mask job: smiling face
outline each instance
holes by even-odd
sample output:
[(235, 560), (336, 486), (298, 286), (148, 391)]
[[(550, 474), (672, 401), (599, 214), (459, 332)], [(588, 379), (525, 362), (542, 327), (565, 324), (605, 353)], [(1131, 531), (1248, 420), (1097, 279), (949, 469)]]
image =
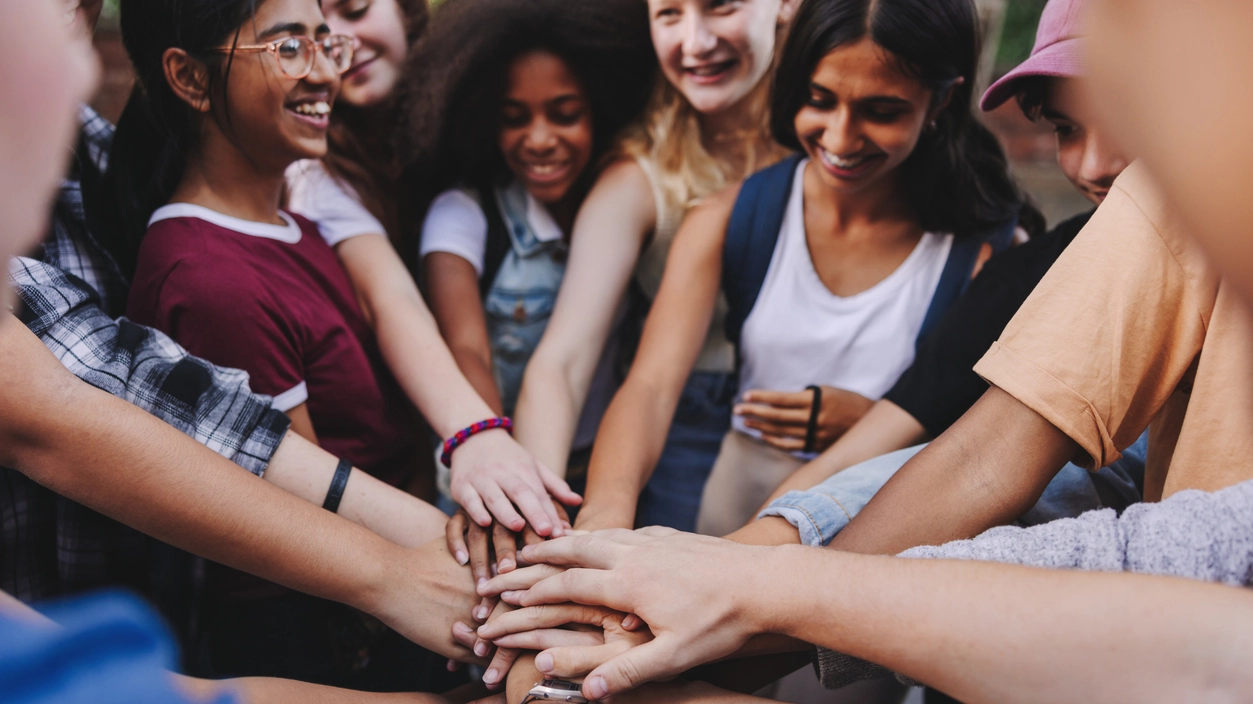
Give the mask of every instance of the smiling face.
[(508, 76), (508, 87), (501, 104), (499, 144), (508, 167), (531, 195), (541, 202), (551, 205), (561, 201), (569, 192), (589, 163), (593, 147), (593, 130), (591, 109), (583, 88), (562, 59), (547, 51), (537, 50), (521, 55), (513, 61)]
[(1054, 127), (1058, 144), (1058, 161), (1061, 169), (1074, 186), (1096, 205), (1102, 203), (1116, 179), (1131, 161), (1120, 150), (1093, 119), (1083, 92), (1082, 79), (1054, 79), (1040, 115)]
[(932, 91), (899, 71), (887, 53), (867, 37), (832, 50), (818, 63), (811, 78), (809, 99), (795, 117), (794, 124), (800, 143), (819, 169), (824, 182), (837, 191), (851, 193), (862, 191), (871, 185), (879, 183), (905, 161), (913, 151), (932, 113)]
[[(311, 73), (302, 80), (292, 79), (283, 73), (274, 55), (268, 52), (236, 52), (227, 85), (229, 119), (220, 116), (217, 123), (249, 158), (264, 169), (281, 171), (297, 160), (323, 157), (327, 150), (327, 134), (331, 109), (341, 82), (330, 59), (318, 47)], [(244, 24), (239, 37), (239, 45), (262, 45), (287, 37), (305, 36), (321, 41), (330, 35), (316, 0), (266, 0), (257, 10), (254, 20)]]
[(72, 14), (65, 13), (65, 3), (58, 0), (25, 0), (0, 3), (0, 58), (7, 66), (23, 68), (0, 73), (0, 91), (11, 98), (0, 103), (0, 261), (6, 262), (11, 256), (29, 250), (46, 231), (49, 206), (66, 169), (77, 128), (77, 106), (89, 98), (99, 78), (99, 65), (84, 32), (75, 29)]
[(341, 100), (356, 107), (370, 107), (381, 102), (391, 95), (399, 79), (408, 51), (405, 21), (399, 0), (326, 0), (323, 4), (327, 22), (335, 34), (343, 34), (356, 37), (358, 44), (351, 69), (343, 76)]
[(650, 23), (653, 42), (664, 77), (683, 94), (696, 110), (705, 114), (715, 114), (735, 106), (751, 92), (763, 78), (772, 64), (778, 25), (790, 15), (793, 0), (649, 0)]

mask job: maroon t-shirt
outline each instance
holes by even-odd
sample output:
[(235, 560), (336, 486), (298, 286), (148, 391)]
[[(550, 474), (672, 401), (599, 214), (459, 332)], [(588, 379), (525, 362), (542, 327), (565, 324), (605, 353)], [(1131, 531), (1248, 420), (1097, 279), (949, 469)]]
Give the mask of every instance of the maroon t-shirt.
[(277, 397), (275, 406), (285, 411), (305, 402), (321, 447), (395, 486), (407, 481), (418, 460), (419, 438), (415, 412), (382, 359), (375, 335), (362, 314), (347, 274), (312, 222), (283, 213), (287, 226), (242, 221), (192, 204), (173, 204), (157, 211), (142, 243), (128, 305), (128, 316), (136, 322), (162, 330), (194, 354), (221, 366), (246, 370), (255, 391)]

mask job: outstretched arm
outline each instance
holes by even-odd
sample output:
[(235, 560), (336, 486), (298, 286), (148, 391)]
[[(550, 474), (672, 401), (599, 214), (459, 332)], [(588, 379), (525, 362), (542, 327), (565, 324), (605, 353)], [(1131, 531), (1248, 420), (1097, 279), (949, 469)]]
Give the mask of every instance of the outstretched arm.
[(374, 615), (417, 643), (452, 657), (468, 659), (470, 654), (451, 639), (451, 624), (466, 615), (476, 602), (468, 570), (457, 565), (439, 540), (418, 550), (405, 549), (253, 476), (136, 407), (75, 379), (28, 330), (11, 317), (0, 323), (0, 367), (6, 371), (0, 394), (0, 464), (13, 468), (50, 489), (167, 543), (300, 591), (348, 604)]
[(799, 469), (774, 490), (762, 508), (789, 491), (803, 491), (818, 485), (838, 472), (870, 459), (917, 444), (926, 438), (926, 431), (916, 419), (891, 401), (880, 400), (821, 455)]
[[(463, 364), (461, 369), (437, 327), (414, 282), (390, 243), (381, 235), (357, 235), (338, 244), (335, 250), (352, 280), (366, 316), (375, 329), (380, 348), (394, 376), (436, 432), (444, 439), (476, 422), (500, 414), (499, 399), (490, 375), (490, 355), (486, 361), (486, 377), (472, 373), (474, 365)], [(546, 470), (503, 431), (493, 431), (470, 438), (453, 456), (453, 494), (480, 525), (489, 525), (492, 515), (517, 531), (527, 522), (543, 535), (561, 532), (560, 522), (547, 497), (549, 493), (570, 504), (578, 499), (564, 482)], [(476, 313), (482, 319), (481, 306)]]
[(976, 535), (988, 529), (1014, 520), (1034, 504), (1058, 470), (1079, 453), (1079, 446), (1059, 429), (1012, 396), (993, 385), (957, 423), (906, 463), (829, 545), (831, 549), (874, 554), (895, 554), (919, 545), (935, 545)]
[(684, 384), (694, 364), (711, 321), (720, 289), (723, 244), (738, 186), (710, 198), (689, 213), (672, 245), (660, 290), (646, 322), (639, 350), (628, 376), (602, 420), (588, 471), (586, 503), (576, 520), (576, 528), (587, 529), (633, 526), (637, 500), (659, 457)]
[(566, 271), (552, 315), (540, 343), (528, 362), (515, 413), (516, 439), (544, 463), (558, 471), (565, 471), (580, 415), (596, 369), (645, 241), (656, 225), (656, 207), (650, 184), (641, 167), (634, 160), (622, 159), (606, 168), (585, 200), (574, 225)]
[[(658, 637), (594, 669), (585, 682), (584, 693), (597, 699), (733, 653), (755, 634), (775, 632), (879, 663), (970, 702), (1065, 701), (1082, 700), (1180, 701), (1204, 692), (1218, 699), (1236, 698), (1253, 684), (1246, 661), (1253, 650), (1253, 596), (1242, 589), (1161, 577), (1053, 571), (993, 564), (869, 556), (797, 547), (761, 548), (661, 529), (616, 531), (559, 540), (527, 548), (525, 559), (594, 567), (569, 570), (535, 585), (521, 597), (527, 605), (561, 602), (597, 603), (639, 615)], [(497, 578), (496, 585), (519, 579), (516, 573)], [(722, 577), (731, 569), (743, 578), (729, 581)], [(508, 616), (526, 619), (526, 609)]]

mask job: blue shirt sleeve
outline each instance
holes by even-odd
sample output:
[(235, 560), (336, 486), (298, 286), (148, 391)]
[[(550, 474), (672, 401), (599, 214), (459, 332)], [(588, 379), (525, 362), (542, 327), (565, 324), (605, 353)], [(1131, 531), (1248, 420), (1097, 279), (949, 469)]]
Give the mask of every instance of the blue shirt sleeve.
[[(134, 597), (113, 592), (68, 601), (43, 611), (61, 627), (31, 623), (0, 615), (0, 691), (9, 704), (191, 704), (176, 688), (171, 674), (176, 666), (176, 647), (157, 615)], [(235, 697), (226, 695), (213, 699), (211, 704), (238, 704)]]

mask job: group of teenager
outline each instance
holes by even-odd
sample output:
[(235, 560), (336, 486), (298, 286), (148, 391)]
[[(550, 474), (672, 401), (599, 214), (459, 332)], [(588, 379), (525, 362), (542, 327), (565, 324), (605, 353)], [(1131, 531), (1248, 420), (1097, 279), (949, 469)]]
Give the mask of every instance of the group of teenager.
[[(569, 679), (587, 700), (722, 702), (826, 700), (812, 689), (880, 680), (879, 702), (921, 683), (966, 701), (1247, 699), (1253, 572), (1253, 323), (1247, 310), (1253, 266), (1240, 213), (1249, 145), (1230, 119), (1248, 76), (1198, 80), (1152, 50), (1176, 31), (1214, 66), (1240, 64), (1239, 13), (1221, 3), (1048, 0), (1031, 56), (975, 100), (982, 28), (973, 0), (451, 0), (432, 10), (421, 0), (119, 0), (121, 34), (137, 83), (116, 128), (85, 106), (99, 72), (90, 44), (101, 0), (34, 0), (0, 6), (0, 54), (34, 68), (0, 79), (12, 100), (0, 111), (3, 241), (14, 297), (0, 337), (0, 688), (24, 701), (524, 702)], [(1010, 102), (1056, 131), (1060, 169), (1095, 208), (1050, 229), (1010, 175), (1003, 149), (975, 113)], [(1161, 109), (1152, 66), (1209, 115)]]

